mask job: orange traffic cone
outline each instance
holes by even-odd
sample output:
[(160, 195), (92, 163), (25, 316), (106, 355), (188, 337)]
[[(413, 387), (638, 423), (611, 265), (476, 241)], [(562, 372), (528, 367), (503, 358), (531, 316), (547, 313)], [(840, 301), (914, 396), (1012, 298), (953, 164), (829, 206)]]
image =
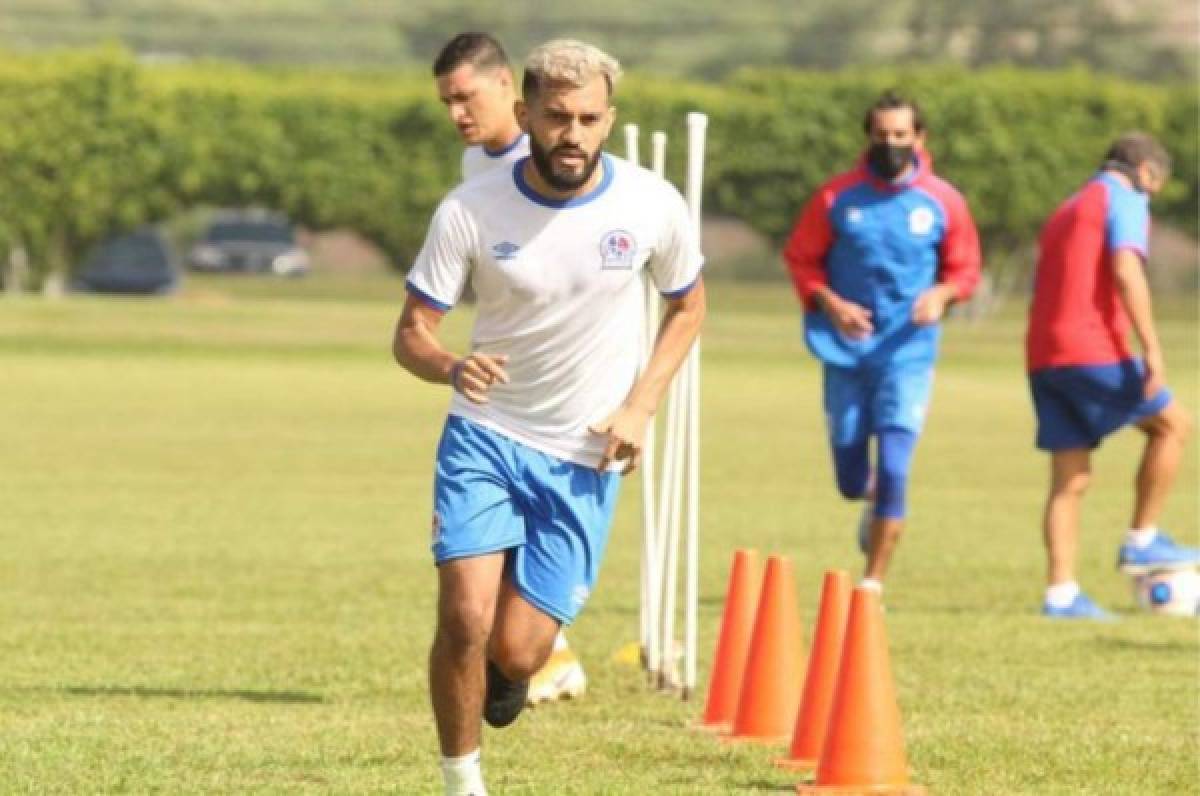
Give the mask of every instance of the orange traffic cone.
[(714, 661), (705, 711), (698, 728), (713, 731), (728, 731), (735, 717), (754, 621), (754, 614), (761, 586), (762, 573), (757, 550), (751, 549), (735, 550)]
[(922, 786), (909, 785), (898, 704), (895, 697), (883, 620), (877, 591), (859, 587), (853, 592), (836, 688), (826, 736), (817, 769), (815, 784), (797, 786), (798, 794), (886, 794), (890, 796), (917, 796), (926, 792)]
[(781, 767), (814, 770), (820, 757), (828, 723), (840, 661), (852, 586), (849, 574), (841, 570), (831, 570), (825, 574), (804, 687), (788, 757), (775, 762)]
[(792, 563), (787, 557), (773, 556), (768, 559), (759, 601), (737, 709), (731, 733), (733, 740), (768, 742), (786, 742), (794, 722), (799, 701), (802, 678), (801, 628), (796, 601)]

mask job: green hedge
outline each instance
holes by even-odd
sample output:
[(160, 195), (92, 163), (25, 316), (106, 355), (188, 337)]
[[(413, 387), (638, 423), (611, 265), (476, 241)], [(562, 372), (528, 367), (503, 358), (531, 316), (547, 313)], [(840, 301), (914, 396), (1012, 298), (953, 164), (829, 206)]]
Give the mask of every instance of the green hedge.
[[(70, 268), (92, 244), (118, 231), (169, 216), (190, 205), (267, 205), (315, 228), (350, 226), (379, 244), (399, 268), (405, 267), (420, 244), (433, 205), (457, 181), (460, 147), (426, 76), (254, 69), (217, 64), (143, 65), (121, 50), (96, 50), (36, 57), (0, 57), (0, 251), (21, 244), (39, 271)], [(1159, 216), (1195, 230), (1197, 211), (1197, 96), (1192, 88), (1148, 86), (1080, 72), (1049, 73), (1009, 70), (977, 72), (926, 68), (843, 73), (745, 72), (718, 87), (633, 77), (618, 92), (619, 120), (670, 133), (669, 170), (682, 181), (685, 111), (699, 109), (710, 114), (706, 209), (739, 217), (778, 241), (803, 202), (819, 182), (852, 164), (862, 144), (860, 120), (863, 109), (883, 86), (900, 85), (918, 95), (927, 109), (936, 167), (967, 194), (988, 243), (999, 247), (1030, 241), (1048, 210), (1093, 170), (1109, 139), (1118, 131), (1139, 126), (1161, 135), (1177, 160), (1176, 177), (1157, 209)], [(619, 126), (611, 147), (623, 154)]]
[(713, 186), (723, 211), (749, 219), (774, 238), (784, 234), (798, 206), (826, 176), (852, 164), (863, 144), (861, 125), (863, 111), (884, 88), (898, 86), (919, 99), (926, 117), (928, 144), (937, 171), (966, 194), (986, 242), (1002, 248), (1030, 241), (1051, 209), (1095, 170), (1113, 137), (1124, 130), (1143, 129), (1158, 135), (1176, 159), (1173, 181), (1155, 207), (1159, 216), (1195, 231), (1197, 211), (1197, 95), (1194, 87), (1158, 87), (1099, 76), (1083, 71), (1049, 72), (1009, 69), (975, 71), (929, 68), (844, 73), (746, 72), (732, 80), (729, 88), (770, 103), (770, 117), (758, 133), (770, 141), (756, 154), (746, 150), (722, 166), (718, 184)]

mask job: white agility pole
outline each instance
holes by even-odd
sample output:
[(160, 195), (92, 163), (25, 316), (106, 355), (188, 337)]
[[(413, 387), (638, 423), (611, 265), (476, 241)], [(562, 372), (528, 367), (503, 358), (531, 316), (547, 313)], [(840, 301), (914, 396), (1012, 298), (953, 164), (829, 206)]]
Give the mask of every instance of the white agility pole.
[[(653, 424), (648, 430), (642, 453), (643, 537), (641, 572), (641, 653), (650, 683), (663, 690), (679, 689), (684, 700), (695, 692), (696, 668), (699, 553), (699, 345), (694, 344), (668, 389), (661, 441), (657, 441)], [(707, 116), (691, 112), (687, 117), (687, 180), (685, 194), (698, 245)], [(647, 365), (659, 327), (659, 293), (646, 273), (642, 368)], [(681, 535), (684, 543), (685, 578), (684, 595), (684, 641), (681, 650), (674, 638), (677, 607)], [(664, 177), (667, 134), (657, 130), (651, 137), (651, 167), (656, 174)], [(627, 160), (639, 164), (639, 130), (636, 124), (624, 125)], [(676, 668), (682, 651), (684, 672)]]
[(663, 428), (662, 460), (658, 495), (657, 534), (652, 562), (654, 580), (652, 584), (650, 609), (655, 618), (655, 633), (651, 643), (647, 666), (651, 682), (661, 686), (664, 681), (665, 666), (670, 662), (671, 641), (664, 634), (665, 615), (663, 611), (665, 576), (669, 567), (668, 556), (670, 537), (670, 526), (675, 518), (672, 512), (673, 498), (678, 486), (680, 466), (676, 452), (679, 441), (677, 431), (682, 402), (680, 393), (682, 380), (677, 373), (670, 384), (666, 405), (666, 417)]
[(637, 124), (630, 123), (623, 126), (626, 149), (626, 160), (636, 165), (640, 165), (639, 148), (639, 138), (640, 130)]
[[(688, 403), (687, 488), (688, 502), (687, 511), (685, 613), (685, 665), (682, 698), (686, 700), (695, 690), (697, 675), (697, 632), (699, 553), (699, 447), (700, 343), (697, 339), (688, 357)], [(688, 147), (686, 197), (698, 246), (701, 238), (701, 219), (704, 159), (708, 118), (706, 114), (693, 112), (687, 115)]]
[[(656, 423), (652, 421), (647, 430), (642, 452), (643, 528), (641, 616), (642, 624), (641, 648), (643, 660), (652, 682), (658, 669), (659, 656), (657, 642), (659, 635), (659, 596), (661, 592), (661, 561), (658, 555), (658, 540), (659, 527), (656, 522), (655, 509), (657, 505), (654, 477), (656, 472)], [(659, 322), (659, 294), (647, 270), (644, 282), (644, 331), (643, 368), (648, 361), (656, 339)], [(651, 135), (652, 151), (652, 170), (660, 177), (664, 175), (666, 134), (657, 130)]]
[[(652, 640), (657, 637), (657, 618), (653, 609), (655, 602), (651, 596), (656, 590), (657, 576), (653, 565), (656, 550), (655, 497), (653, 481), (654, 469), (654, 429), (652, 424), (643, 445), (642, 464), (643, 510), (643, 543), (640, 572), (640, 624), (639, 647), (643, 661), (648, 665), (653, 658)], [(657, 298), (654, 293), (652, 284), (647, 273), (645, 283), (646, 309), (642, 340), (640, 367), (643, 371), (647, 365), (657, 331)], [(623, 127), (626, 150), (626, 160), (635, 165), (640, 165), (639, 143), (640, 131), (638, 125), (630, 123)]]
[[(659, 497), (666, 510), (660, 510), (659, 535), (662, 604), (661, 608), (662, 626), (658, 678), (659, 688), (678, 688), (684, 700), (695, 692), (697, 635), (698, 585), (700, 578), (700, 446), (700, 347), (696, 341), (677, 374), (667, 408), (667, 417), (663, 487)], [(684, 189), (697, 245), (700, 245), (700, 218), (704, 149), (708, 118), (702, 114), (688, 114), (688, 180)], [(674, 638), (679, 566), (679, 539), (686, 516), (685, 556), (683, 673), (676, 669), (678, 647)]]
[(684, 459), (686, 440), (689, 376), (687, 368), (683, 366), (676, 375), (673, 396), (676, 411), (668, 413), (668, 426), (666, 432), (666, 465), (670, 467), (669, 493), (661, 495), (664, 505), (670, 505), (666, 527), (660, 526), (660, 542), (664, 555), (661, 559), (663, 576), (661, 583), (662, 605), (662, 626), (661, 655), (658, 672), (658, 688), (669, 689), (680, 685), (675, 680), (675, 649), (674, 636), (679, 550), (684, 492)]
[(652, 132), (651, 141), (652, 146), (651, 169), (658, 177), (665, 177), (665, 159), (667, 140), (667, 136), (665, 132), (659, 131)]

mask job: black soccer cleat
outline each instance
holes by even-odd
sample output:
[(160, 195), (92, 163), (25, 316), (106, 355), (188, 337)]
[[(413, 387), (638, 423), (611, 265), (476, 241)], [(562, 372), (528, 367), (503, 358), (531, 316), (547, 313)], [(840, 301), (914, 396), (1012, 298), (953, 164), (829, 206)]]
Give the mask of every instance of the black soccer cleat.
[(483, 713), (483, 718), (491, 727), (502, 728), (512, 724), (525, 706), (529, 685), (528, 680), (516, 682), (507, 679), (493, 662), (488, 660), (486, 666), (486, 690)]

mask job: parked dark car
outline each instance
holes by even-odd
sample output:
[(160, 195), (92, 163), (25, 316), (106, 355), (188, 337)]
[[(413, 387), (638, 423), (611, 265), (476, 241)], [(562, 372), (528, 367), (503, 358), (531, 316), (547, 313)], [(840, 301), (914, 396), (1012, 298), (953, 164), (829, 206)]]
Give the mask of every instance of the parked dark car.
[(133, 232), (113, 238), (97, 246), (75, 270), (69, 282), (69, 289), (78, 292), (133, 294), (162, 294), (174, 291), (179, 285), (180, 279), (177, 256), (166, 237), (154, 227), (144, 227)]
[(307, 272), (310, 264), (307, 252), (298, 245), (295, 230), (286, 218), (278, 215), (246, 212), (220, 214), (213, 219), (198, 242), (191, 248), (187, 260), (188, 267), (196, 271), (265, 273), (286, 276), (299, 276)]

